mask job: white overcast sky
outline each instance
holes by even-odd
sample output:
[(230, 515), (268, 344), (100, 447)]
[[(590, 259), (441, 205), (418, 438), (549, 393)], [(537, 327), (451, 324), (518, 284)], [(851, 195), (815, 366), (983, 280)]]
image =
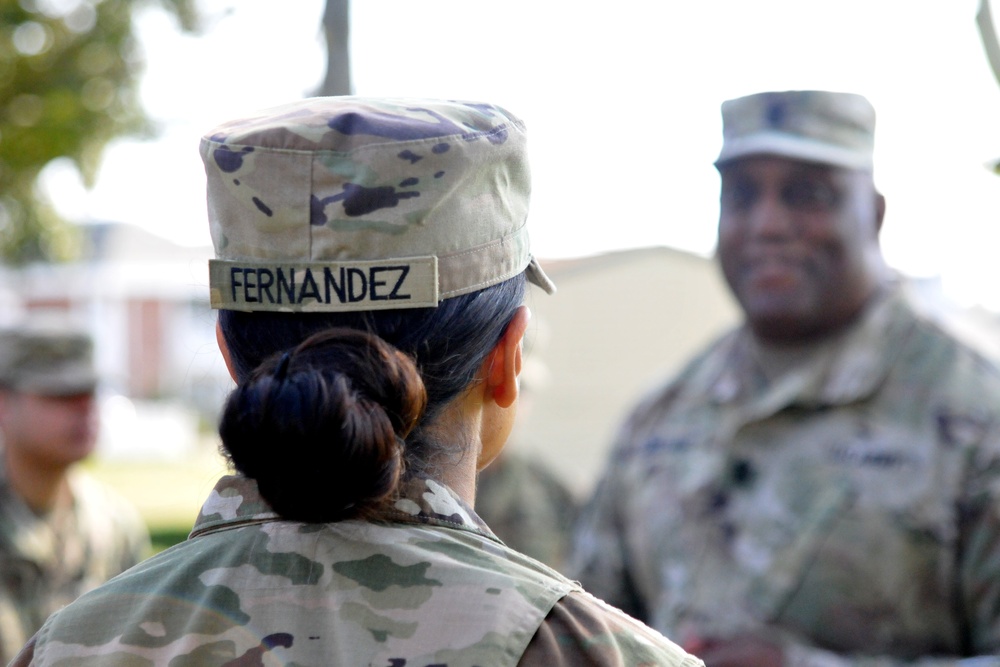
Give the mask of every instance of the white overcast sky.
[[(351, 31), (355, 93), (363, 95), (419, 96), (487, 100), (505, 106), (528, 122), (534, 181), (531, 223), (535, 254), (543, 258), (567, 257), (641, 246), (667, 245), (710, 256), (714, 248), (718, 179), (711, 164), (722, 140), (719, 104), (725, 99), (766, 89), (823, 88), (864, 93), (877, 108), (876, 181), (889, 201), (882, 243), (890, 263), (905, 274), (941, 277), (947, 293), (961, 302), (1000, 308), (1000, 179), (984, 167), (1000, 156), (1000, 88), (989, 69), (975, 24), (978, 0), (622, 0), (609, 2), (582, 0), (354, 0)], [(87, 193), (66, 173), (54, 168), (49, 182), (61, 209), (75, 218), (131, 222), (183, 244), (208, 244), (203, 172), (196, 147), (202, 132), (240, 113), (310, 95), (326, 69), (320, 29), (323, 0), (199, 0), (207, 21), (203, 35), (185, 37), (161, 11), (143, 12), (138, 30), (147, 65), (142, 88), (144, 104), (163, 130), (155, 142), (119, 141), (107, 151), (96, 189)]]

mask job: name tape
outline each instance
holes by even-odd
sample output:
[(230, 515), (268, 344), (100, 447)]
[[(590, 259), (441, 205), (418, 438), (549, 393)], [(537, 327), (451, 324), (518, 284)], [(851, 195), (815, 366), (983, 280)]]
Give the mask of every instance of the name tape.
[(414, 257), (395, 260), (356, 260), (341, 262), (280, 262), (248, 260), (209, 260), (211, 308), (248, 311), (319, 312), (435, 307), (438, 303), (437, 257)]

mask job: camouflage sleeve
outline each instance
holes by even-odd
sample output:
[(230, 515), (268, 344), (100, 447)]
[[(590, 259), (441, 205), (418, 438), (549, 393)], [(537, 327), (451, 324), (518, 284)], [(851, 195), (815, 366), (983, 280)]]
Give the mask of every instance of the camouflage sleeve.
[(575, 528), (566, 570), (567, 575), (580, 581), (588, 592), (644, 622), (650, 623), (652, 611), (648, 602), (654, 594), (643, 578), (627, 546), (626, 527), (634, 524), (623, 505), (624, 500), (632, 496), (638, 481), (633, 478), (634, 471), (643, 468), (649, 434), (656, 432), (683, 392), (691, 374), (696, 373), (700, 360), (696, 360), (681, 374), (645, 396), (628, 415), (617, 433), (609, 452), (602, 476), (593, 494), (580, 512)]
[(608, 462), (594, 492), (579, 514), (572, 538), (571, 551), (567, 560), (566, 574), (579, 581), (588, 592), (644, 622), (649, 622), (648, 610), (643, 596), (638, 594), (626, 546), (626, 537), (623, 531), (627, 523), (622, 515), (621, 501), (628, 496), (628, 482), (622, 462), (627, 458), (634, 432), (630, 424), (626, 424), (612, 447)]
[(990, 446), (979, 449), (967, 469), (971, 471), (965, 486), (965, 495), (959, 508), (961, 543), (961, 580), (958, 585), (968, 624), (970, 654), (994, 656), (982, 666), (1000, 667), (1000, 433), (990, 441)]
[(934, 667), (1000, 667), (1000, 437), (994, 437), (987, 445), (974, 449), (967, 462), (968, 473), (964, 486), (964, 496), (959, 500), (956, 512), (959, 522), (959, 554), (960, 570), (954, 585), (956, 592), (956, 605), (961, 608), (965, 624), (963, 633), (966, 649), (961, 656), (929, 656), (913, 661), (883, 656), (840, 656), (803, 644), (785, 641), (785, 667)]
[(627, 667), (643, 665), (656, 665), (662, 667), (704, 667), (703, 662), (653, 630), (586, 593), (571, 592), (554, 606), (533, 638), (519, 662), (519, 667), (575, 667), (581, 665), (590, 665), (594, 667)]
[(585, 589), (632, 616), (647, 622), (646, 607), (634, 591), (628, 569), (619, 513), (618, 500), (624, 496), (618, 491), (619, 481), (617, 471), (610, 465), (599, 483), (594, 494), (584, 508), (574, 531), (572, 549), (566, 573), (571, 577), (580, 581)]

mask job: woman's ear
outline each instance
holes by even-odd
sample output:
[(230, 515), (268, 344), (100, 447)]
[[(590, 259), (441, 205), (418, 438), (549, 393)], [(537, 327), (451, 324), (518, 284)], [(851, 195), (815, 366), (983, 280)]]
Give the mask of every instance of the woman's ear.
[(500, 339), (484, 363), (484, 373), (486, 397), (502, 408), (508, 408), (516, 402), (519, 390), (518, 379), (522, 365), (522, 342), (530, 317), (529, 309), (522, 305), (514, 313)]
[(229, 350), (224, 337), (219, 321), (217, 319), (216, 326), (216, 336), (217, 344), (225, 362), (228, 371), (233, 380), (236, 381), (236, 376), (231, 359)]

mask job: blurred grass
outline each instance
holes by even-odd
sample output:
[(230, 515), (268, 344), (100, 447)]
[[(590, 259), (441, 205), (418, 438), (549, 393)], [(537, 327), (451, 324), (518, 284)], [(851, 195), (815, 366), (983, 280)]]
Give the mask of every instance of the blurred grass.
[(149, 527), (155, 551), (159, 551), (186, 538), (201, 507), (219, 477), (227, 473), (226, 464), (213, 446), (200, 447), (196, 454), (175, 460), (103, 460), (97, 457), (84, 463), (86, 470), (97, 479), (107, 484), (133, 503), (142, 515)]

